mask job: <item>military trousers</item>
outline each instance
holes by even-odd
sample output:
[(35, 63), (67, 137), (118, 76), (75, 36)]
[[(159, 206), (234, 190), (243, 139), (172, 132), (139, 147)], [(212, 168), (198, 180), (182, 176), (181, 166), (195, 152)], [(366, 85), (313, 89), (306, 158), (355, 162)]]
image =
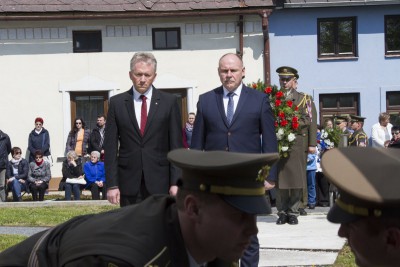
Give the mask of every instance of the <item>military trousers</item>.
[(278, 215), (282, 213), (285, 213), (289, 215), (294, 215), (298, 216), (299, 212), (298, 210), (302, 201), (303, 195), (303, 189), (301, 188), (297, 188), (295, 189), (277, 189), (276, 192), (276, 207), (278, 211)]

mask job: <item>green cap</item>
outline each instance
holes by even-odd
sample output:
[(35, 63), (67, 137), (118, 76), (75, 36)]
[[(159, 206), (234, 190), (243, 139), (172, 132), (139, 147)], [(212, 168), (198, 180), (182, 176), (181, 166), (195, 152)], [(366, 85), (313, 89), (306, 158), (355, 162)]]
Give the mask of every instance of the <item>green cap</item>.
[(328, 220), (334, 223), (347, 223), (362, 218), (374, 217), (377, 218), (400, 218), (400, 180), (398, 176), (400, 172), (400, 149), (375, 148), (369, 147), (365, 148), (355, 147), (347, 147), (345, 148), (336, 148), (325, 152), (321, 162), (324, 175), (338, 188), (339, 196), (334, 205), (330, 210), (327, 217)]
[(278, 73), (279, 77), (284, 78), (288, 78), (297, 77), (295, 78), (299, 79), (298, 71), (294, 68), (287, 66), (283, 66), (278, 68), (277, 68), (276, 72)]
[(352, 122), (365, 122), (363, 121), (367, 118), (363, 117), (354, 115), (350, 115), (351, 121)]
[(257, 154), (251, 153), (240, 153), (220, 151), (210, 151), (206, 152), (197, 150), (177, 149), (168, 153), (168, 159), (175, 165), (182, 169), (182, 178), (177, 185), (181, 188), (195, 191), (217, 194), (221, 196), (227, 203), (244, 212), (251, 214), (269, 214), (271, 209), (265, 198), (264, 175), (260, 175), (260, 170), (266, 165), (270, 166), (279, 159), (278, 153)]

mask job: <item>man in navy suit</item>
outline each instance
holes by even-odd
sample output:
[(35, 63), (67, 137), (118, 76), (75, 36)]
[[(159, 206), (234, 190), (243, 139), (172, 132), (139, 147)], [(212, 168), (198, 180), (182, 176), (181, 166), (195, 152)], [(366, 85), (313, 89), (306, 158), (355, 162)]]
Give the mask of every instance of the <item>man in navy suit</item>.
[[(223, 85), (200, 96), (197, 106), (197, 113), (194, 125), (191, 148), (201, 150), (222, 150), (232, 152), (257, 153), (272, 153), (277, 152), (277, 143), (274, 124), (274, 119), (269, 101), (267, 95), (246, 86), (241, 82), (245, 74), (245, 69), (241, 57), (232, 53), (228, 53), (221, 57), (219, 61), (218, 73), (222, 84)], [(245, 252), (241, 260), (241, 267), (254, 266), (258, 266), (259, 258), (259, 244), (256, 234), (252, 239), (251, 244)], [(271, 180), (276, 179), (275, 172), (271, 170)], [(267, 181), (266, 188), (271, 186)]]
[(108, 191), (107, 196), (109, 202), (123, 206), (133, 204), (153, 194), (168, 194), (175, 195), (177, 191), (176, 183), (180, 175), (180, 170), (167, 161), (167, 153), (171, 150), (182, 147), (181, 118), (179, 107), (175, 96), (155, 89), (152, 84), (156, 76), (157, 61), (151, 53), (140, 53), (135, 54), (131, 60), (129, 74), (134, 86), (126, 92), (111, 97), (107, 119), (104, 144), (106, 178)]

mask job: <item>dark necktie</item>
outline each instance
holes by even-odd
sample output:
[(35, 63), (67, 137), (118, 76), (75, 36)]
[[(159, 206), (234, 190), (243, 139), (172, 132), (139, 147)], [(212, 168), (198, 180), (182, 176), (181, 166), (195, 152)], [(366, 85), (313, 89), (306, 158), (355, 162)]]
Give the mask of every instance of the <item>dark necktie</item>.
[(230, 98), (229, 99), (227, 107), (227, 120), (230, 125), (233, 117), (234, 111), (234, 101), (233, 99), (234, 93), (232, 92), (231, 92), (226, 95)]
[(141, 119), (140, 130), (142, 137), (144, 134), (144, 132), (147, 121), (147, 103), (146, 101), (147, 97), (143, 95), (141, 95), (140, 98), (142, 99), (141, 114)]

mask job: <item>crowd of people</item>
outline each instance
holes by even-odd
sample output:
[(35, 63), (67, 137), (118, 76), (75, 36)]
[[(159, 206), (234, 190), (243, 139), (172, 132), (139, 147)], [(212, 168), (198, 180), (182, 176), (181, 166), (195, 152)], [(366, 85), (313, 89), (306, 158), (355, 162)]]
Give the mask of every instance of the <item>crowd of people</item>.
[[(12, 148), (10, 137), (5, 133), (0, 130), (0, 201), (5, 203), (9, 192), (12, 192), (12, 201), (22, 201), (23, 192), (31, 194), (33, 201), (43, 201), (45, 193), (48, 188), (51, 177), (51, 168), (53, 163), (50, 146), (50, 132), (43, 127), (44, 121), (42, 117), (37, 117), (34, 122), (34, 129), (29, 133), (28, 142), (28, 161), (22, 155), (22, 149), (16, 146)], [(68, 135), (65, 151), (66, 158), (62, 165), (62, 177), (59, 187), (59, 191), (65, 191), (65, 200), (79, 200), (82, 189), (89, 189), (92, 193), (92, 199), (100, 199), (100, 191), (103, 199), (106, 199), (106, 188), (104, 164), (104, 150), (103, 148), (105, 129), (106, 116), (102, 114), (97, 117), (97, 123), (96, 128), (91, 131), (85, 128), (85, 124), (83, 118), (76, 118), (74, 124), (73, 128)], [(91, 153), (90, 160), (86, 160), (88, 153)], [(11, 160), (7, 159), (11, 153)], [(94, 172), (92, 166), (96, 166)]]
[[(376, 193), (369, 184), (366, 189), (372, 196), (357, 193), (349, 181), (353, 178), (363, 183), (383, 178), (372, 158), (369, 138), (363, 129), (364, 117), (338, 115), (325, 121), (325, 125), (318, 130), (316, 109), (312, 97), (297, 90), (299, 74), (295, 68), (284, 66), (277, 69), (283, 98), (295, 105), (299, 118), (299, 129), (289, 155), (279, 159), (275, 120), (268, 96), (243, 84), (245, 69), (241, 56), (233, 53), (223, 54), (218, 63), (218, 74), (222, 85), (201, 95), (197, 104), (197, 114), (190, 113), (186, 124), (182, 130), (179, 107), (175, 96), (156, 89), (152, 84), (157, 75), (157, 61), (153, 54), (139, 52), (131, 58), (129, 75), (133, 85), (128, 91), (111, 97), (107, 119), (104, 115), (99, 116), (96, 129), (86, 129), (83, 118), (76, 118), (73, 128), (68, 136), (62, 170), (63, 176), (61, 187), (65, 190), (65, 200), (79, 199), (82, 188), (90, 188), (93, 199), (105, 199), (126, 208), (96, 216), (82, 216), (39, 234), (0, 254), (1, 263), (11, 264), (18, 261), (23, 267), (27, 260), (72, 266), (81, 265), (125, 265), (126, 261), (135, 266), (151, 265), (194, 266), (225, 266), (240, 259), (240, 267), (258, 266), (259, 254), (256, 221), (256, 214), (269, 214), (271, 210), (265, 196), (266, 190), (274, 190), (278, 216), (276, 224), (298, 225), (298, 215), (307, 215), (306, 208), (313, 209), (322, 202), (330, 187), (327, 178), (335, 184), (340, 193), (338, 200), (329, 213), (328, 220), (342, 224), (339, 235), (354, 238), (350, 224), (361, 218), (385, 216), (398, 219), (399, 198), (397, 191), (385, 189), (388, 194), (380, 194), (384, 183), (375, 183)], [(37, 117), (34, 129), (29, 136), (30, 164), (21, 157), (21, 149), (12, 146), (8, 136), (0, 131), (0, 171), (0, 177), (7, 177), (15, 201), (19, 201), (21, 191), (31, 191), (34, 200), (42, 200), (50, 179), (50, 139), (48, 131), (43, 128), (43, 119)], [(390, 115), (382, 112), (372, 130), (371, 141), (373, 147), (380, 147), (379, 153), (394, 166), (398, 161), (392, 147), (399, 147), (400, 128), (389, 123)], [(395, 259), (400, 242), (400, 233), (397, 220), (393, 238), (388, 241), (396, 249), (389, 254)], [(337, 167), (352, 165), (346, 176), (337, 171)], [(364, 148), (370, 164), (355, 160), (363, 155)], [(50, 246), (53, 250), (49, 258), (36, 250), (46, 251)], [(4, 182), (0, 178), (0, 197), (4, 199)], [(118, 241), (119, 250), (111, 249), (108, 245)], [(75, 249), (60, 250), (64, 243)], [(78, 250), (79, 247), (91, 247), (91, 250)], [(130, 237), (120, 243), (121, 235)], [(13, 158), (8, 162), (7, 157), (11, 151)], [(320, 161), (327, 172), (321, 172)], [(357, 172), (356, 168), (372, 172)], [(337, 148), (353, 146), (358, 149)], [(382, 229), (382, 237), (386, 229), (386, 224)], [(69, 235), (59, 234), (69, 230)], [(363, 251), (356, 255), (359, 260)], [(90, 161), (85, 157), (90, 152)], [(349, 244), (356, 250), (357, 245)], [(81, 240), (91, 240), (84, 244)]]

